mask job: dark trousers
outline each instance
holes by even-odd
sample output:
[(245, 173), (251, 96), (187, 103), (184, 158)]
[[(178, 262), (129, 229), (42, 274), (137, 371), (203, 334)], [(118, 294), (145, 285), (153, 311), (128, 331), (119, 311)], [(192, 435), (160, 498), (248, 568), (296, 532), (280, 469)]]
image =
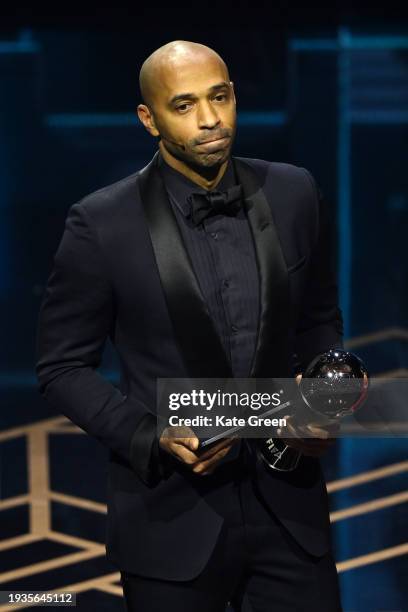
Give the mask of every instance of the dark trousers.
[[(331, 552), (322, 557), (315, 557), (304, 551), (265, 505), (249, 472), (242, 470), (238, 478), (233, 479), (221, 499), (212, 501), (220, 506), (216, 509), (224, 516), (224, 524), (212, 554), (204, 570), (194, 580), (179, 582), (147, 578), (122, 572), (121, 576), (127, 612), (224, 612), (230, 606), (236, 612), (342, 612), (336, 566)], [(194, 541), (187, 538), (180, 546), (194, 546)]]

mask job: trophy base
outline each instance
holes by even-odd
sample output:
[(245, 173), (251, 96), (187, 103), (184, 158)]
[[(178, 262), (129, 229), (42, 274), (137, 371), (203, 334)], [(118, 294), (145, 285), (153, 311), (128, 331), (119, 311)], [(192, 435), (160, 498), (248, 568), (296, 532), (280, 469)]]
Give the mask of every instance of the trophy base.
[(297, 467), (302, 453), (300, 452), (281, 441), (273, 438), (258, 440), (257, 449), (257, 454), (261, 459), (270, 469), (282, 472), (287, 472), (292, 471)]

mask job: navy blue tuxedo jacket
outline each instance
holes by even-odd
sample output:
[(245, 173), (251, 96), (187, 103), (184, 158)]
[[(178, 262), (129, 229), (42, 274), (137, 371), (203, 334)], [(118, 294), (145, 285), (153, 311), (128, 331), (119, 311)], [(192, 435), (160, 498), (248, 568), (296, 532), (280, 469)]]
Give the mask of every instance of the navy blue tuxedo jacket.
[[(141, 575), (176, 580), (190, 580), (202, 570), (213, 549), (224, 519), (210, 505), (211, 477), (196, 475), (174, 460), (160, 476), (155, 468), (153, 449), (158, 434), (156, 430), (156, 378), (232, 377), (231, 369), (201, 293), (158, 170), (157, 153), (144, 169), (89, 195), (70, 207), (40, 310), (37, 337), (36, 369), (40, 392), (56, 409), (109, 448), (107, 557), (121, 569)], [(232, 156), (237, 176), (243, 188), (244, 202), (255, 245), (260, 285), (260, 309), (257, 341), (250, 376), (259, 378), (293, 376), (294, 367), (303, 368), (319, 353), (342, 344), (342, 322), (333, 263), (333, 238), (329, 211), (310, 172), (294, 165)], [(268, 472), (262, 464), (255, 466), (258, 485), (267, 504), (302, 547), (314, 555), (323, 555), (330, 545), (327, 493), (319, 459), (303, 456), (295, 471), (287, 474)], [(118, 389), (97, 371), (108, 336), (115, 347), (120, 361), (121, 381)]]

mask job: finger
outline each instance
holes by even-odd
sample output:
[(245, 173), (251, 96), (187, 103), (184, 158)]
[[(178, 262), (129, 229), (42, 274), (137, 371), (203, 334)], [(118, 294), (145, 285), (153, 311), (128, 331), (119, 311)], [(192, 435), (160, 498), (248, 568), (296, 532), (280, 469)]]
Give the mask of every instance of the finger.
[(236, 436), (235, 438), (225, 438), (216, 443), (206, 450), (205, 446), (202, 452), (200, 449), (197, 453), (200, 459), (204, 460), (214, 455), (215, 453), (224, 448), (233, 446), (238, 440)]
[(222, 449), (217, 453), (207, 460), (205, 461), (199, 461), (193, 468), (193, 472), (200, 474), (210, 469), (215, 467), (220, 460), (229, 452), (230, 448), (228, 447)]
[(314, 432), (314, 429), (318, 433), (322, 428), (316, 424), (306, 423), (300, 424), (302, 423), (295, 423), (291, 418), (286, 417), (286, 424), (285, 431), (290, 433), (296, 437), (302, 437), (309, 434), (309, 435)]
[(324, 426), (324, 427), (311, 424), (304, 428), (305, 434), (309, 436), (311, 435), (317, 438), (327, 439), (331, 438), (335, 434), (336, 434), (339, 428), (338, 426)]
[(197, 450), (199, 446), (199, 439), (194, 435), (195, 436), (185, 437), (174, 437), (171, 442), (174, 444), (180, 445), (193, 452)]
[(309, 439), (312, 437), (322, 439), (326, 439), (330, 437), (331, 432), (328, 427), (315, 424), (309, 424), (297, 425), (296, 427), (289, 423), (286, 429), (288, 434), (289, 433), (295, 437), (299, 437)]
[(216, 467), (216, 466), (211, 467), (213, 468), (208, 469), (205, 471), (201, 472), (201, 475), (204, 476), (212, 474), (215, 471)]
[(329, 437), (329, 433), (326, 430), (309, 425), (304, 428), (304, 431), (305, 435), (313, 436), (313, 438), (326, 439)]
[(338, 423), (325, 423), (313, 422), (308, 424), (309, 429), (314, 430), (318, 430), (323, 431), (328, 433), (332, 432), (334, 433), (338, 431), (340, 427)]
[(167, 440), (171, 443), (175, 443), (180, 444), (193, 451), (197, 449), (199, 445), (199, 441), (193, 430), (189, 427), (185, 426), (171, 426), (173, 427), (168, 427), (163, 431), (161, 439)]
[(231, 447), (224, 447), (224, 448), (220, 450), (216, 453), (210, 457), (203, 461), (200, 461), (200, 471), (203, 471), (210, 468), (215, 465), (229, 452), (230, 448)]
[(286, 423), (285, 427), (283, 428), (278, 428), (276, 431), (277, 436), (279, 437), (283, 436), (287, 436), (288, 432), (291, 436), (295, 437), (299, 437), (296, 434), (296, 430), (291, 422), (291, 418), (288, 414), (283, 417), (285, 419)]
[(192, 465), (195, 463), (201, 462), (203, 458), (208, 459), (224, 448), (228, 450), (237, 439), (224, 439), (218, 444), (216, 449), (211, 448), (206, 452), (205, 456), (200, 454), (200, 451), (194, 452), (187, 448), (181, 443), (185, 439), (174, 439), (170, 445), (171, 452), (180, 460), (188, 465)]
[(188, 465), (193, 465), (199, 461), (199, 457), (193, 452), (188, 449), (183, 445), (177, 443), (173, 443), (169, 445), (170, 452), (173, 456), (182, 462)]

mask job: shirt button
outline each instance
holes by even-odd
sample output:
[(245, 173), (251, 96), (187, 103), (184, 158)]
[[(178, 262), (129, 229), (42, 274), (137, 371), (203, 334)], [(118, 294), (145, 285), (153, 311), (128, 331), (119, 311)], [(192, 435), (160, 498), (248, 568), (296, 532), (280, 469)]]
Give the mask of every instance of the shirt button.
[(238, 327), (234, 325), (231, 326), (231, 330), (234, 334), (235, 333), (238, 331)]
[(224, 281), (223, 279), (223, 287), (228, 288), (230, 285), (229, 280), (225, 279)]
[(211, 234), (210, 234), (213, 239), (217, 239), (218, 235), (217, 232), (211, 232)]

